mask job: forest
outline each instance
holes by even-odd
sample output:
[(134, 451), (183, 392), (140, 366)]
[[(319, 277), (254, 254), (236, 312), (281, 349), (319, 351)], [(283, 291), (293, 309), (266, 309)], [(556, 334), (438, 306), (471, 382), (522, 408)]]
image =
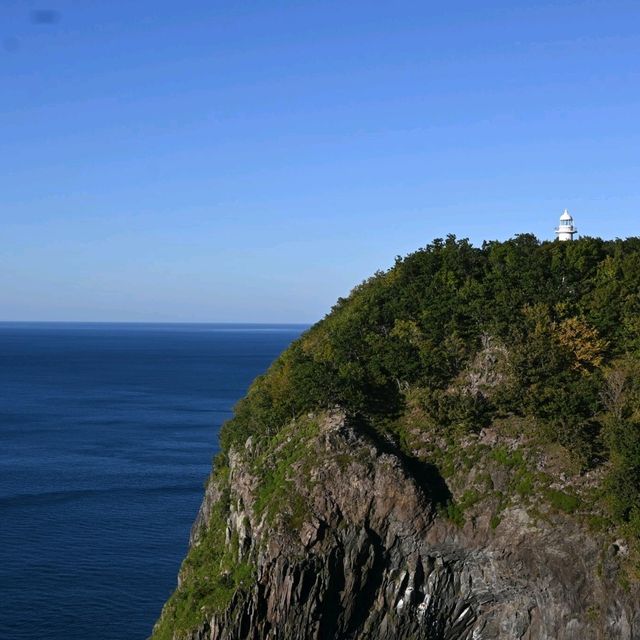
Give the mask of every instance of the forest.
[(336, 304), (328, 315), (299, 338), (252, 386), (247, 396), (237, 404), (234, 417), (223, 427), (217, 466), (224, 466), (228, 450), (252, 437), (255, 441), (268, 440), (293, 419), (308, 412), (339, 407), (349, 415), (364, 420), (402, 446), (412, 447), (402, 430), (403, 419), (410, 407), (420, 407), (420, 430), (448, 437), (452, 447), (456, 439), (511, 417), (533, 445), (560, 447), (566, 454), (571, 473), (582, 474), (597, 468), (603, 471), (593, 499), (604, 505), (606, 516), (633, 538), (640, 536), (640, 238), (608, 241), (587, 237), (571, 242), (542, 242), (527, 233), (504, 242), (485, 242), (480, 248), (452, 236), (438, 240), (403, 258), (398, 256), (393, 267), (366, 280)]

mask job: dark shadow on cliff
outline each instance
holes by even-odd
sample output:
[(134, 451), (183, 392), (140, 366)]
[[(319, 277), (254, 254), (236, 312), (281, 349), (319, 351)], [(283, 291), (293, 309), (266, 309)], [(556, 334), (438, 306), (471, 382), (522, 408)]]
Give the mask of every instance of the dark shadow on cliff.
[(340, 547), (332, 549), (327, 560), (328, 570), (328, 583), (325, 591), (325, 595), (320, 604), (320, 617), (319, 638), (328, 640), (340, 637), (339, 633), (340, 620), (343, 609), (341, 598), (345, 586), (344, 563), (344, 550)]
[(395, 444), (390, 438), (386, 437), (376, 430), (364, 416), (349, 416), (348, 421), (350, 426), (373, 442), (376, 447), (380, 452), (393, 455), (399, 459), (403, 467), (414, 480), (425, 496), (429, 498), (435, 508), (444, 507), (451, 502), (453, 497), (443, 477), (436, 466), (422, 461), (415, 457), (408, 454)]
[(355, 569), (360, 572), (358, 588), (355, 594), (355, 601), (350, 618), (347, 622), (344, 638), (358, 638), (360, 633), (374, 606), (380, 590), (384, 582), (384, 573), (388, 558), (386, 550), (379, 535), (367, 526), (365, 526), (367, 544), (360, 550)]

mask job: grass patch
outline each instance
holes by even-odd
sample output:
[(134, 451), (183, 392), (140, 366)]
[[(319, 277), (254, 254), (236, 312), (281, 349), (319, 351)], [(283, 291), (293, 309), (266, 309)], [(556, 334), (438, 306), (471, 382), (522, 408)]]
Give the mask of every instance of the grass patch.
[[(317, 436), (319, 428), (315, 420), (307, 418), (298, 420), (281, 431), (268, 444), (264, 452), (254, 460), (252, 471), (259, 480), (254, 508), (258, 517), (265, 515), (268, 524), (274, 524), (277, 516), (282, 516), (283, 523), (293, 530), (299, 530), (309, 512), (307, 502), (295, 487), (292, 478), (292, 469), (300, 466), (302, 472), (295, 474), (299, 477), (305, 477), (313, 465), (317, 463), (311, 443)], [(348, 464), (345, 459), (342, 464)]]
[(440, 509), (440, 514), (448, 519), (457, 526), (460, 527), (464, 526), (465, 522), (465, 512), (482, 499), (483, 495), (472, 489), (471, 489), (464, 492), (460, 499), (456, 501), (449, 501), (445, 506)]
[(449, 520), (458, 527), (460, 528), (465, 524), (464, 510), (461, 505), (453, 501), (449, 501), (447, 504), (439, 509), (441, 515)]
[(525, 462), (522, 452), (519, 449), (511, 450), (504, 446), (499, 446), (491, 451), (491, 458), (495, 461), (511, 469), (515, 469), (523, 466)]
[(559, 510), (570, 514), (575, 512), (580, 505), (580, 501), (577, 496), (559, 490), (551, 489), (547, 489), (545, 492), (547, 498), (553, 507)]

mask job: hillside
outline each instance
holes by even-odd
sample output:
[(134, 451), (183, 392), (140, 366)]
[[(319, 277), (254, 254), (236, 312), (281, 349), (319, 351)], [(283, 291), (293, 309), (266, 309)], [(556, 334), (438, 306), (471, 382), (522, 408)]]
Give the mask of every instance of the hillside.
[(587, 237), (575, 242), (541, 242), (528, 234), (503, 242), (490, 242), (478, 248), (452, 237), (436, 241), (367, 280), (284, 352), (264, 375), (257, 378), (220, 435), (222, 452), (217, 456), (176, 589), (155, 628), (153, 638), (281, 638), (570, 639), (640, 639), (640, 239), (604, 241)]

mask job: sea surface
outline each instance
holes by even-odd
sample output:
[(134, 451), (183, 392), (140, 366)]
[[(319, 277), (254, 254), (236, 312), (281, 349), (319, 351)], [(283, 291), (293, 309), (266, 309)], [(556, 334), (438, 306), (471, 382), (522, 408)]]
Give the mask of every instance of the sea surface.
[(285, 347), (305, 329), (301, 326), (245, 325), (66, 324), (0, 323), (0, 640), (128, 640), (147, 638), (166, 598), (172, 593), (216, 446), (219, 428), (254, 377), (262, 372)]

